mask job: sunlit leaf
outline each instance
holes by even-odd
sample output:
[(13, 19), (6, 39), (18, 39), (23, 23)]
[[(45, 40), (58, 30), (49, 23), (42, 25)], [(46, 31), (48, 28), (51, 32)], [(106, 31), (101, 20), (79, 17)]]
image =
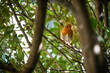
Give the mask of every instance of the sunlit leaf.
[(47, 61), (45, 65), (46, 70), (47, 69), (53, 65), (55, 61), (57, 56), (54, 57), (54, 58)]

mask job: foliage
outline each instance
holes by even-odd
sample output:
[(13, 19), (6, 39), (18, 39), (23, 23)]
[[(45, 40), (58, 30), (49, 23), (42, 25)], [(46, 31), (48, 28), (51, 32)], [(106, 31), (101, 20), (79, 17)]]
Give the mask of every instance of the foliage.
[[(47, 11), (47, 17), (46, 15), (45, 25), (44, 34), (46, 38), (43, 37), (42, 43), (42, 47), (40, 56), (40, 60), (44, 68), (46, 69), (48, 73), (58, 73), (62, 72), (59, 70), (61, 69), (66, 71), (67, 69), (69, 72), (70, 73), (79, 73), (83, 67), (83, 58), (79, 41), (79, 36), (74, 15), (65, 7), (61, 5), (58, 5), (58, 3), (54, 3), (48, 2)], [(27, 48), (27, 42), (23, 42), (28, 40), (22, 39), (25, 38), (25, 37), (19, 25), (17, 25), (16, 21), (13, 15), (13, 13), (9, 5), (7, 0), (1, 0), (0, 5), (0, 61), (10, 64), (12, 64), (12, 66), (18, 70), (25, 64), (27, 59), (30, 52), (25, 49), (30, 49), (29, 46), (30, 46), (29, 44)], [(16, 13), (18, 19), (27, 36), (29, 41), (32, 42), (33, 32), (35, 15), (36, 11), (35, 8), (36, 10), (37, 5), (35, 0), (12, 0), (12, 4)], [(72, 45), (74, 47), (68, 49), (68, 45), (67, 45), (60, 40), (60, 34), (63, 24), (63, 26), (67, 24), (68, 22), (74, 26), (73, 34), (73, 38)], [(88, 1), (88, 4), (90, 4), (93, 9), (91, 10), (92, 9), (88, 6), (88, 9), (90, 17), (89, 19), (91, 20), (92, 26), (95, 32), (97, 33), (98, 27), (97, 29), (98, 24), (97, 20), (93, 13), (95, 10), (94, 5), (92, 1)], [(106, 37), (101, 39), (103, 43), (105, 48), (106, 48), (105, 53), (110, 47), (110, 29), (102, 26), (101, 28), (106, 31), (105, 34)], [(33, 73), (41, 73), (42, 71), (39, 63), (37, 65)], [(9, 72), (4, 70), (0, 70), (1, 73), (4, 72), (9, 73)], [(58, 64), (61, 68), (59, 69)], [(109, 7), (110, 9), (110, 5), (109, 3)], [(45, 30), (48, 29), (49, 31)], [(52, 32), (53, 34), (49, 33)], [(57, 38), (55, 36), (56, 34)], [(110, 53), (108, 54), (109, 56), (110, 54)], [(103, 24), (102, 22), (101, 24)], [(101, 34), (100, 36), (102, 36)]]

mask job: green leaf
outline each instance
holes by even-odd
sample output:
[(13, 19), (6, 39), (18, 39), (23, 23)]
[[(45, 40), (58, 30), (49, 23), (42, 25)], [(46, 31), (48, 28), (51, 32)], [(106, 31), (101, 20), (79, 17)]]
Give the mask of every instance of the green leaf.
[(20, 35), (17, 36), (20, 37), (22, 38), (23, 36), (23, 34), (20, 34)]
[(5, 25), (4, 24), (0, 24), (0, 30), (5, 28)]
[(12, 34), (14, 27), (14, 25), (10, 25), (12, 26), (8, 26), (4, 28), (4, 35), (6, 36), (10, 35), (11, 32)]
[(53, 65), (57, 57), (56, 55), (54, 58), (47, 61), (45, 65), (46, 70), (47, 69)]
[(17, 56), (20, 61), (22, 61), (24, 59), (24, 55), (21, 49), (19, 48), (16, 50), (18, 51)]
[(52, 18), (48, 17), (47, 16), (45, 23), (46, 24), (50, 21), (52, 21)]
[(52, 15), (53, 17), (54, 13), (51, 12), (53, 11), (47, 10), (47, 14)]
[(0, 59), (2, 57), (3, 53), (3, 51), (0, 51)]
[(17, 44), (19, 44), (19, 40), (16, 34), (13, 34), (13, 41)]
[(97, 20), (93, 17), (91, 17), (90, 20), (93, 28), (96, 30), (97, 24)]
[(108, 47), (110, 47), (110, 40), (107, 40), (106, 45)]
[(4, 42), (5, 38), (6, 37), (2, 37), (0, 40), (0, 45)]
[(15, 67), (16, 69), (16, 63), (14, 58), (11, 58), (10, 61), (14, 68)]
[(8, 18), (8, 20), (10, 16), (9, 12), (10, 14), (9, 9), (10, 8), (6, 7), (3, 9), (3, 16)]
[(106, 32), (108, 40), (109, 38), (110, 40), (110, 30), (107, 29)]
[(72, 71), (69, 73), (80, 73), (77, 71)]
[(56, 28), (57, 27), (58, 28), (59, 27), (59, 23), (57, 22), (53, 22)]

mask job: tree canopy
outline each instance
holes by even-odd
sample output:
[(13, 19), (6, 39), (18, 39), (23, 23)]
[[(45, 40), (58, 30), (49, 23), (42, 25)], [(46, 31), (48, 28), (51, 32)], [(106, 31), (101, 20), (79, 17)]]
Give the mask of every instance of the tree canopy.
[[(110, 5), (109, 0), (0, 0), (0, 73), (102, 73), (109, 73), (110, 71), (110, 26), (109, 22), (110, 18), (109, 19), (110, 12)], [(71, 45), (70, 45), (60, 38), (61, 36), (61, 31), (66, 24), (71, 24), (73, 29), (73, 39)]]

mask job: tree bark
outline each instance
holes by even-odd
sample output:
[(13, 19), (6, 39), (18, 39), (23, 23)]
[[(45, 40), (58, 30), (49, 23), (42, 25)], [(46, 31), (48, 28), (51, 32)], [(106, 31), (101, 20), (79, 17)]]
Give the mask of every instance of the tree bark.
[[(97, 39), (97, 36), (93, 29), (92, 30), (91, 24), (89, 18), (89, 17), (85, 3), (85, 0), (72, 0), (73, 9), (74, 8), (76, 8), (70, 11), (76, 10), (73, 12), (75, 14), (76, 22), (77, 20), (77, 25), (79, 33), (80, 41), (82, 48), (82, 50), (84, 57), (85, 68), (87, 73), (106, 73), (105, 71), (103, 57), (102, 52), (102, 48), (101, 50), (100, 45)], [(99, 51), (97, 54), (95, 50), (96, 50), (99, 49)]]
[(34, 70), (39, 59), (40, 51), (39, 46), (41, 42), (43, 33), (45, 19), (46, 13), (47, 0), (37, 0), (38, 6), (36, 17), (35, 22), (34, 32), (32, 46), (30, 53), (29, 58), (27, 62), (27, 64), (25, 64), (22, 68), (19, 73), (32, 73), (33, 69)]

